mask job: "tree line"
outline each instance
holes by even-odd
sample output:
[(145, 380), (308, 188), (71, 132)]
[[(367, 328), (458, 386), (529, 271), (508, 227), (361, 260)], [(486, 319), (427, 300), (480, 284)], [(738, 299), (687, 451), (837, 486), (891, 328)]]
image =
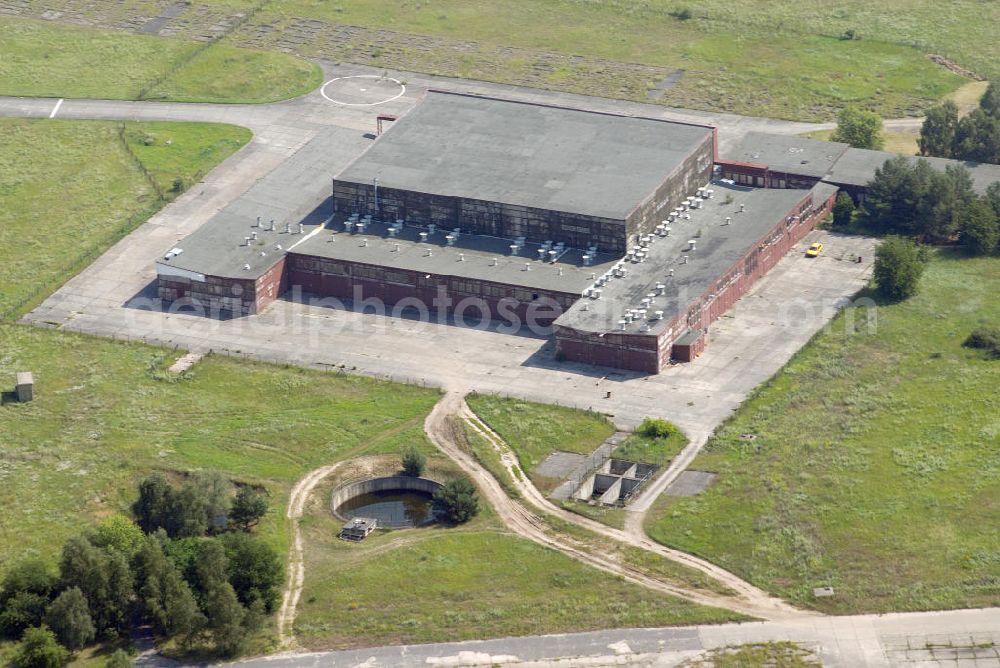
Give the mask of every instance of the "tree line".
[[(56, 572), (41, 559), (27, 559), (11, 567), (0, 585), (0, 634), (9, 639), (21, 639), (14, 661), (19, 668), (64, 666), (72, 653), (96, 641), (112, 642), (126, 637), (137, 621), (148, 623), (161, 640), (175, 639), (182, 648), (232, 656), (277, 607), (284, 568), (278, 552), (249, 531), (267, 511), (266, 495), (250, 487), (242, 487), (234, 494), (230, 482), (215, 474), (195, 476), (176, 487), (159, 473), (142, 480), (134, 509), (137, 521), (116, 514), (94, 528), (72, 537), (63, 544)], [(108, 664), (128, 663), (127, 657), (116, 652)]]
[(959, 109), (955, 103), (949, 100), (928, 110), (918, 141), (921, 155), (989, 163), (1000, 164), (1000, 86), (994, 81), (988, 86), (977, 108), (959, 119)]

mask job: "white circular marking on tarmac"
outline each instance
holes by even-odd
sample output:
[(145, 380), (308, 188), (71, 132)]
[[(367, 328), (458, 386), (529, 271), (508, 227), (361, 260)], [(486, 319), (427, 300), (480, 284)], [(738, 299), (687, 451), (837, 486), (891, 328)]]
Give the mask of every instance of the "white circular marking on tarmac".
[[(374, 106), (392, 101), (402, 96), (406, 91), (405, 85), (400, 81), (394, 78), (375, 75), (353, 75), (344, 77), (337, 77), (326, 82), (321, 86), (320, 91), (321, 96), (328, 101), (343, 106), (354, 106), (361, 107)], [(381, 81), (387, 81), (395, 84), (399, 87), (399, 91), (394, 95), (383, 99), (370, 102), (349, 102), (336, 99), (327, 93), (327, 87), (336, 82), (348, 80), (349, 79), (375, 79)], [(367, 92), (367, 88), (362, 87), (358, 89), (361, 92)]]

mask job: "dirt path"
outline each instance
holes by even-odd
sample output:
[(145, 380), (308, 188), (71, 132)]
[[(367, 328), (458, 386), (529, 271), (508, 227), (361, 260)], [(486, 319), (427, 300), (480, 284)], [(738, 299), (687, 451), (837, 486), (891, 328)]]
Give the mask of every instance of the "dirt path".
[[(425, 421), (425, 430), (433, 442), (465, 470), (475, 481), (507, 527), (523, 537), (561, 552), (577, 560), (650, 589), (673, 595), (696, 603), (729, 609), (759, 618), (770, 619), (786, 619), (813, 614), (800, 611), (773, 597), (720, 568), (689, 555), (666, 548), (644, 537), (640, 538), (577, 515), (556, 506), (543, 497), (524, 475), (515, 471), (518, 465), (512, 452), (467, 406), (461, 393), (449, 392), (434, 408)], [(497, 480), (460, 446), (448, 416), (457, 416), (466, 421), (497, 448), (518, 490), (531, 505), (544, 513), (581, 527), (606, 538), (644, 549), (687, 566), (695, 568), (737, 592), (738, 596), (728, 596), (689, 589), (658, 580), (639, 570), (588, 550), (568, 537), (554, 533), (541, 517), (507, 495)]]
[(282, 649), (289, 649), (293, 639), (292, 631), (294, 624), (297, 606), (303, 588), (305, 575), (302, 537), (299, 520), (302, 516), (308, 499), (313, 489), (323, 480), (341, 466), (344, 462), (340, 462), (311, 471), (299, 481), (291, 491), (286, 515), (292, 523), (293, 538), (286, 565), (287, 578), (281, 606), (278, 615), (278, 630), (279, 642)]

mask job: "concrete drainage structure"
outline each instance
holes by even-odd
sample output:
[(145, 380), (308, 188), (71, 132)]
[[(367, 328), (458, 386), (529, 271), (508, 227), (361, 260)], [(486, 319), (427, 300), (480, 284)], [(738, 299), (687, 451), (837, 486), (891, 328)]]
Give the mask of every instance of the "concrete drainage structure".
[[(331, 509), (335, 516), (342, 520), (349, 521), (359, 517), (376, 519), (379, 528), (399, 528), (424, 525), (433, 521), (433, 514), (430, 508), (431, 495), (443, 486), (439, 482), (425, 478), (402, 476), (388, 476), (358, 481), (347, 484), (334, 491), (331, 496)], [(367, 506), (349, 510), (363, 510), (362, 514), (345, 511), (345, 506), (360, 497), (371, 497)], [(414, 497), (425, 497), (416, 501), (416, 505), (424, 504), (425, 508), (414, 508)]]
[(606, 505), (625, 505), (645, 482), (650, 480), (659, 467), (655, 465), (612, 458), (605, 461), (597, 471), (586, 479), (573, 494), (574, 499), (585, 502), (593, 501)]

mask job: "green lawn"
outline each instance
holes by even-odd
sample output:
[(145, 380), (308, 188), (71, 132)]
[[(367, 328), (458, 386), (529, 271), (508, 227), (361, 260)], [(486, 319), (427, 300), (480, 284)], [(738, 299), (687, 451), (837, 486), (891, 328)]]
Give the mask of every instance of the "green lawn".
[[(949, 3), (948, 18), (942, 17), (938, 4), (927, 0), (906, 0), (909, 12), (896, 3), (820, 2), (792, 3), (707, 0), (680, 4), (672, 0), (611, 0), (603, 3), (586, 0), (407, 0), (388, 7), (385, 2), (290, 0), (267, 7), (240, 33), (255, 44), (278, 49), (286, 32), (306, 19), (323, 21), (332, 26), (352, 26), (351, 31), (330, 31), (296, 46), (301, 54), (380, 66), (642, 100), (671, 72), (682, 69), (685, 75), (658, 100), (672, 106), (802, 119), (831, 119), (844, 104), (861, 103), (888, 117), (915, 114), (965, 81), (924, 57), (930, 49), (953, 56), (987, 74), (1000, 75), (1000, 50), (993, 29), (1000, 21), (1000, 8), (973, 0)], [(686, 6), (694, 17), (680, 21), (670, 13)], [(838, 40), (846, 29), (854, 29), (862, 39)], [(271, 27), (266, 34), (256, 29), (262, 24)]]
[(636, 434), (632, 434), (614, 450), (613, 454), (615, 458), (659, 465), (661, 472), (687, 444), (687, 439), (679, 430), (665, 438), (654, 438)]
[(82, 98), (129, 99), (159, 99), (179, 101), (220, 102), (265, 102), (285, 99), (309, 92), (321, 83), (323, 74), (317, 65), (291, 55), (237, 48), (223, 42), (208, 46), (199, 42), (106, 31), (0, 16), (0, 95)]
[[(646, 529), (659, 541), (709, 559), (781, 597), (836, 613), (969, 607), (1000, 604), (1000, 365), (960, 346), (967, 333), (981, 323), (1000, 323), (1000, 259), (968, 259), (940, 252), (928, 267), (919, 295), (903, 303), (878, 307), (877, 320), (862, 309), (849, 309), (799, 353), (773, 380), (757, 391), (711, 441), (691, 468), (719, 472), (719, 480), (699, 497), (660, 500)], [(811, 588), (830, 585), (836, 590), (833, 598), (812, 600)], [(850, 317), (858, 324), (859, 333), (845, 335)], [(754, 434), (755, 440), (740, 439), (741, 434)]]
[[(120, 123), (87, 121), (0, 119), (0, 320), (27, 309), (163, 206), (154, 188), (138, 168), (119, 137)], [(251, 138), (249, 130), (220, 124), (178, 123), (125, 123), (125, 141), (151, 173), (168, 199), (177, 193), (169, 192), (176, 178), (192, 183)], [(152, 145), (142, 143), (149, 136)]]
[(541, 404), (491, 395), (471, 394), (466, 398), (470, 408), (508, 444), (518, 457), (520, 465), (540, 490), (548, 491), (561, 481), (535, 475), (534, 470), (551, 453), (558, 450), (589, 455), (616, 430), (610, 421), (603, 415), (560, 406)]
[(740, 615), (657, 594), (585, 566), (559, 553), (526, 540), (499, 531), (493, 520), (475, 520), (477, 526), (456, 530), (424, 529), (378, 534), (357, 545), (335, 539), (333, 523), (312, 522), (307, 554), (307, 583), (296, 624), (297, 639), (308, 650), (384, 644), (415, 643), (568, 632), (607, 628), (712, 623), (742, 619)]

